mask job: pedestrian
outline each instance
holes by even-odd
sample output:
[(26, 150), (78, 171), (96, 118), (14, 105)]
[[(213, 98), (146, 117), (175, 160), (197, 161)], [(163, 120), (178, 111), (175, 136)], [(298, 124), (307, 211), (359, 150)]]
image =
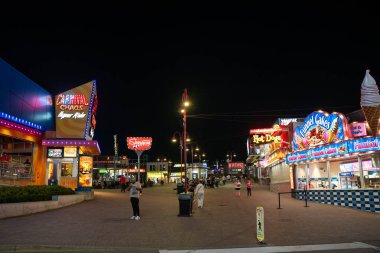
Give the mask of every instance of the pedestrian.
[(120, 179), (121, 187), (121, 192), (126, 192), (126, 178), (123, 174)]
[(132, 206), (133, 212), (133, 216), (130, 217), (131, 220), (140, 220), (139, 200), (140, 195), (140, 191), (142, 191), (141, 184), (134, 178), (132, 178), (131, 181), (130, 186), (129, 184), (128, 190), (130, 193), (130, 199)]
[(240, 193), (241, 185), (240, 180), (237, 179), (235, 182), (235, 196), (240, 197)]
[(224, 186), (226, 183), (226, 177), (223, 175), (222, 179), (223, 183)]
[(248, 179), (247, 184), (247, 197), (251, 196), (251, 192), (252, 184), (250, 180), (251, 179)]
[(204, 196), (204, 187), (203, 180), (200, 180), (195, 189), (194, 194), (197, 195), (198, 207), (199, 208), (203, 208)]

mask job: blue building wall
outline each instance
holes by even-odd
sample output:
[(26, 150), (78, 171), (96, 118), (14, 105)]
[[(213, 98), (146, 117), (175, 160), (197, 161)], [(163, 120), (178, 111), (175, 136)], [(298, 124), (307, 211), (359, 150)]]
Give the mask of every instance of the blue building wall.
[(10, 65), (0, 58), (0, 114), (5, 113), (42, 126), (42, 130), (54, 130), (54, 99), (52, 95), (44, 89), (28, 78)]

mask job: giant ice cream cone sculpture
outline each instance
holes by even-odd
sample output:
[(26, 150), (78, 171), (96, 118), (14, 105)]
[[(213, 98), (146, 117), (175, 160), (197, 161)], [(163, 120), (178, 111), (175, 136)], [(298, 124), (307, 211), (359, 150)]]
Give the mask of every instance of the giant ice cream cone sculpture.
[(369, 70), (366, 70), (366, 74), (361, 87), (361, 106), (368, 124), (371, 130), (373, 136), (378, 136), (378, 131), (380, 112), (380, 99), (379, 90), (373, 77), (369, 74)]

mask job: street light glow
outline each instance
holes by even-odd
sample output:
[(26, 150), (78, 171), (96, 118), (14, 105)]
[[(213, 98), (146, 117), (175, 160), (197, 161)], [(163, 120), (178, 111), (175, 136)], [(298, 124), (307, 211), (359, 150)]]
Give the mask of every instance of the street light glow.
[(189, 101), (185, 101), (184, 104), (185, 107), (188, 107), (190, 105)]

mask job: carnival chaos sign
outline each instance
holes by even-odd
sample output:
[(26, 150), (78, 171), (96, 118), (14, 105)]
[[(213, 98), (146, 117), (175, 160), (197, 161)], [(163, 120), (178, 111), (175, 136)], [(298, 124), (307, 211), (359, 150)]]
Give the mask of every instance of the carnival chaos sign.
[(152, 142), (152, 138), (150, 137), (127, 137), (127, 143), (128, 149), (140, 151), (148, 150), (151, 148)]
[(301, 150), (325, 144), (344, 140), (351, 136), (349, 128), (347, 126), (347, 119), (341, 114), (335, 113), (329, 114), (322, 111), (317, 111), (319, 112), (314, 112), (307, 117), (302, 125), (297, 127), (294, 132), (293, 143), (293, 151)]
[(92, 81), (60, 94), (56, 96), (55, 101), (56, 123), (56, 138), (77, 138), (91, 140), (93, 136), (96, 125), (96, 121), (95, 117), (97, 108), (96, 81)]

